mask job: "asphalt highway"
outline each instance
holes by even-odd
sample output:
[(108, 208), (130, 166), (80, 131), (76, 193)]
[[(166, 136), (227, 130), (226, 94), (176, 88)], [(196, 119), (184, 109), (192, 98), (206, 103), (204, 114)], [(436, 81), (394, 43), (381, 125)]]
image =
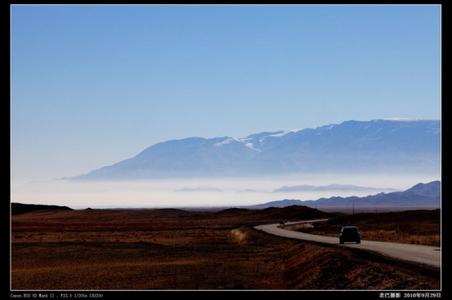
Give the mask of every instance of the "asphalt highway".
[[(361, 244), (351, 243), (339, 244), (339, 238), (320, 235), (316, 235), (285, 229), (279, 224), (268, 224), (264, 225), (255, 226), (255, 229), (263, 231), (267, 233), (282, 237), (316, 242), (328, 244), (333, 244), (342, 247), (349, 247), (367, 250), (379, 253), (383, 255), (401, 260), (424, 264), (440, 268), (440, 258), (441, 252), (439, 247), (398, 243), (365, 240), (361, 240)], [(318, 219), (316, 220), (310, 220), (295, 222), (288, 222), (284, 224), (284, 226), (288, 225), (326, 221), (328, 219)]]

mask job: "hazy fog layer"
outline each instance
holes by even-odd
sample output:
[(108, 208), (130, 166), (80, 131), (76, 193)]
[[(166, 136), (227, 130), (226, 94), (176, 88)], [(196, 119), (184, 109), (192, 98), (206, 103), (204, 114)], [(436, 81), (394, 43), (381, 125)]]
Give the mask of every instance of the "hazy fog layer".
[(254, 178), (220, 179), (191, 179), (106, 182), (89, 182), (56, 180), (28, 182), (28, 181), (12, 180), (11, 191), (11, 201), (24, 203), (65, 205), (74, 208), (91, 208), (162, 207), (233, 206), (250, 205), (276, 200), (286, 199), (315, 200), (321, 197), (358, 195), (363, 196), (379, 192), (373, 192), (359, 191), (281, 192), (276, 193), (271, 191), (284, 186), (307, 184), (312, 185), (349, 184), (375, 188), (388, 189), (404, 190), (420, 182), (428, 182), (434, 180), (439, 180), (440, 176), (433, 174), (358, 174), (354, 175), (346, 174), (298, 174), (289, 176)]

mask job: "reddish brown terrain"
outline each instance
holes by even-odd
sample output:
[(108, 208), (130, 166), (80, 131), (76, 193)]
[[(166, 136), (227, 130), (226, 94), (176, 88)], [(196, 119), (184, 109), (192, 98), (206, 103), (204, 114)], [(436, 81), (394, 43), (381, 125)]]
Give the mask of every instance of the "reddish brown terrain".
[(278, 222), (282, 220), (295, 220), (331, 217), (325, 213), (305, 207), (289, 207), (285, 208), (272, 208), (260, 211), (233, 209), (216, 212), (194, 212), (172, 209), (148, 210), (44, 210), (21, 213), (12, 215), (12, 289), (19, 289), (434, 289), (439, 288), (439, 270), (395, 261), (358, 250), (279, 238), (252, 229), (252, 225)]

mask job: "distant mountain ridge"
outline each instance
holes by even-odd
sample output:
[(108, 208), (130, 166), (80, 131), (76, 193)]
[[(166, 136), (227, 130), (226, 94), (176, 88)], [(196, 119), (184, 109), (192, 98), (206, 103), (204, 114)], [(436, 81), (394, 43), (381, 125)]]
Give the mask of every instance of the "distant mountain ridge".
[(440, 122), (436, 120), (399, 121), (393, 120), (374, 120), (370, 121), (346, 121), (342, 123), (291, 131), (264, 132), (250, 135), (244, 138), (221, 137), (211, 138), (194, 137), (177, 140), (172, 140), (152, 145), (133, 157), (70, 179), (103, 179), (107, 180), (122, 179), (193, 177), (238, 176), (269, 174), (280, 174), (302, 172), (338, 172), (361, 171), (372, 172), (381, 170), (386, 171), (439, 171), (440, 153)]
[(404, 191), (387, 193), (380, 193), (363, 197), (352, 196), (350, 197), (338, 197), (322, 198), (315, 200), (308, 200), (304, 201), (300, 200), (292, 200), (288, 199), (273, 201), (261, 204), (245, 207), (251, 209), (263, 209), (271, 207), (283, 207), (297, 205), (319, 208), (326, 207), (351, 208), (353, 205), (355, 208), (364, 207), (425, 207), (436, 208), (440, 207), (440, 197), (441, 185), (440, 181), (434, 181), (427, 183), (420, 183)]

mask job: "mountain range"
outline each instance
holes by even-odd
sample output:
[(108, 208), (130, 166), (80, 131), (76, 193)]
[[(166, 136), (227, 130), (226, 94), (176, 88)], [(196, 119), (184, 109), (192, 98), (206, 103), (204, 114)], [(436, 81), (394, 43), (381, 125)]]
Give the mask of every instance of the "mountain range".
[(411, 171), (438, 172), (440, 163), (440, 122), (436, 120), (414, 120), (410, 121), (384, 120), (372, 120), (370, 121), (347, 121), (337, 124), (299, 130), (255, 133), (242, 138), (225, 137), (206, 138), (194, 137), (158, 143), (147, 148), (135, 156), (109, 166), (102, 167), (82, 175), (69, 178), (86, 180), (97, 179), (109, 180), (118, 179), (165, 178), (186, 177), (227, 177), (270, 174), (282, 174), (302, 172), (340, 172), (361, 171), (365, 172), (388, 171), (413, 172)]
[(384, 207), (429, 208), (436, 208), (440, 207), (440, 197), (441, 185), (440, 181), (433, 181), (428, 183), (419, 183), (404, 191), (387, 193), (380, 193), (363, 197), (352, 196), (350, 197), (339, 197), (321, 198), (317, 200), (308, 200), (304, 201), (300, 200), (292, 200), (288, 199), (273, 201), (261, 204), (245, 207), (252, 209), (264, 209), (270, 207), (284, 207), (296, 205), (300, 205), (318, 208), (334, 207), (341, 208), (352, 208), (353, 205), (355, 208), (364, 207)]

